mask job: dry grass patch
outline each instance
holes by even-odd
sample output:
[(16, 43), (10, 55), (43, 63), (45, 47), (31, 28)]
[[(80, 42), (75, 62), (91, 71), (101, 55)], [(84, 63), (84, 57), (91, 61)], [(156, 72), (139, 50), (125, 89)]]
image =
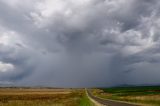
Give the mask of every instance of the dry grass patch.
[(97, 96), (103, 98), (117, 100), (128, 102), (136, 103), (140, 104), (144, 106), (160, 106), (160, 87), (152, 86), (154, 87), (124, 87), (114, 88), (98, 89), (92, 89), (92, 93)]
[(1, 88), (0, 91), (0, 106), (79, 106), (81, 99), (85, 94), (84, 90), (82, 89), (27, 89), (13, 88), (15, 89), (7, 88)]

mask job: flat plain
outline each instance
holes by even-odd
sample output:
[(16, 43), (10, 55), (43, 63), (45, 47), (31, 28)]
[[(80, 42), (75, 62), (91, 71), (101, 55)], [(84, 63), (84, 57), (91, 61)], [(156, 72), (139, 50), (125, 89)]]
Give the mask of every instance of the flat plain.
[(115, 100), (127, 102), (141, 104), (139, 105), (146, 106), (160, 106), (160, 86), (145, 86), (143, 87), (123, 87), (109, 88), (93, 89), (92, 90), (93, 95), (94, 95), (101, 98)]
[(0, 106), (90, 106), (92, 105), (89, 100), (86, 96), (85, 91), (84, 89), (59, 89), (41, 88), (0, 88)]

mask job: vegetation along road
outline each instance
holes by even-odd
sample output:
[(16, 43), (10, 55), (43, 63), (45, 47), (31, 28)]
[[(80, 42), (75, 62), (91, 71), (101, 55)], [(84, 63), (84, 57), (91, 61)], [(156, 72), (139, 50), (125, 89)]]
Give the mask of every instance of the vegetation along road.
[(103, 99), (93, 96), (91, 92), (88, 90), (87, 89), (87, 93), (89, 97), (96, 101), (104, 106), (138, 106), (140, 105), (131, 104), (123, 102), (121, 102), (113, 100)]

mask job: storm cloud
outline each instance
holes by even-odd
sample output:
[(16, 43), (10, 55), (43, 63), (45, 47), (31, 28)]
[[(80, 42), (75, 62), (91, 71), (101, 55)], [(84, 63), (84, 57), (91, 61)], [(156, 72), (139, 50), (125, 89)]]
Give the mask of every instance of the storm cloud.
[(112, 86), (124, 84), (134, 85), (141, 84), (160, 84), (160, 70), (159, 72), (160, 64), (160, 5), (160, 1), (156, 0), (22, 0), (0, 0), (0, 82), (14, 83), (14, 85), (25, 86), (42, 86), (65, 87), (97, 87)]

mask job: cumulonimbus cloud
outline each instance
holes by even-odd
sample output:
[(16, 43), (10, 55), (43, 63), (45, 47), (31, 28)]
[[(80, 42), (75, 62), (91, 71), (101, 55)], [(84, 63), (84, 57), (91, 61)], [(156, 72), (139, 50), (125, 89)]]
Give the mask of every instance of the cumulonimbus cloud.
[(107, 86), (123, 84), (155, 84), (159, 83), (159, 76), (160, 72), (158, 71), (160, 62), (159, 45), (160, 36), (159, 33), (160, 22), (159, 17), (159, 12), (160, 2), (156, 0), (148, 1), (150, 0), (75, 0), (33, 0), (13, 0), (12, 2), (8, 0), (0, 0), (0, 12), (4, 14), (0, 14), (0, 33), (2, 33), (0, 36), (1, 41), (0, 42), (0, 61), (1, 61), (15, 65), (15, 71), (14, 75), (8, 72), (4, 77), (0, 75), (1, 80), (13, 81), (18, 85), (39, 85), (50, 86), (73, 87), (96, 86)]

